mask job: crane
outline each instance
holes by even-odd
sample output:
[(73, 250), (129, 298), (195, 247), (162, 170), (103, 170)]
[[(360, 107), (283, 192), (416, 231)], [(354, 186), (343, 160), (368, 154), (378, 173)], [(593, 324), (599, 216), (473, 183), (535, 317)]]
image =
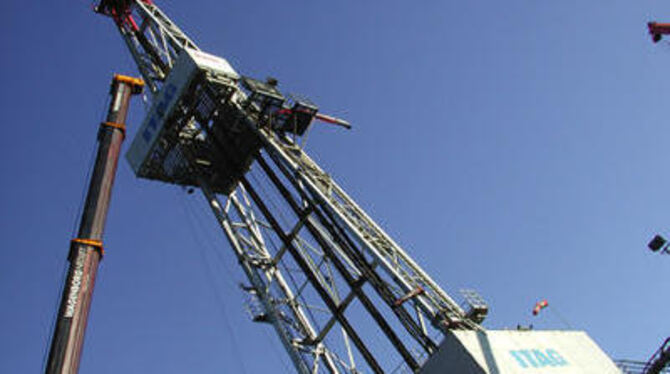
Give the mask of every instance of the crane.
[(240, 75), (225, 59), (203, 51), (151, 0), (100, 0), (95, 11), (111, 18), (126, 44), (151, 95), (151, 107), (126, 156), (137, 177), (201, 189), (248, 282), (243, 288), (252, 300), (254, 320), (272, 325), (298, 372), (356, 373), (362, 370), (380, 373), (391, 369), (381, 362), (355, 323), (360, 314), (373, 322), (408, 370), (417, 371), (421, 365), (421, 357), (431, 356), (439, 348), (434, 336), (455, 329), (478, 330), (488, 311), (486, 304), (469, 292), (465, 304), (459, 304), (432, 279), (300, 146), (299, 140), (316, 119), (350, 128), (347, 121), (320, 113), (318, 106), (306, 99), (282, 94), (275, 79), (264, 81)]
[(125, 124), (131, 96), (141, 93), (144, 84), (141, 79), (117, 74), (113, 78), (110, 90), (110, 103), (106, 119), (100, 125), (96, 158), (77, 235), (71, 240), (68, 258), (69, 262), (67, 276), (61, 296), (55, 327), (50, 346), (49, 354), (45, 369), (47, 374), (76, 373), (78, 369), (98, 266), (103, 257), (104, 251), (102, 241), (106, 218), (122, 143), (125, 137)]

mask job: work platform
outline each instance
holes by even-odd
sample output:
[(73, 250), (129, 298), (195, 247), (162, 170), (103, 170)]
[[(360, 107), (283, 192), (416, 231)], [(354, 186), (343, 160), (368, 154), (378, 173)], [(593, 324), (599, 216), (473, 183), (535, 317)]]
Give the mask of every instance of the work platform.
[(174, 64), (128, 151), (127, 158), (138, 177), (186, 186), (200, 186), (204, 181), (213, 192), (227, 194), (232, 191), (253, 162), (262, 145), (257, 130), (262, 127), (271, 127), (279, 137), (288, 134), (303, 135), (315, 117), (338, 124), (347, 123), (324, 115), (317, 117), (318, 107), (306, 99), (293, 97), (286, 99), (276, 88), (276, 81), (272, 79), (264, 82), (247, 77), (241, 78), (225, 59), (197, 50), (184, 49)]
[(214, 192), (228, 194), (236, 185), (242, 175), (246, 172), (260, 148), (260, 142), (253, 128), (257, 121), (249, 111), (241, 108), (237, 83), (240, 77), (224, 59), (199, 51), (185, 49), (170, 72), (130, 147), (126, 157), (138, 177), (186, 186), (200, 186), (198, 178), (202, 178)]

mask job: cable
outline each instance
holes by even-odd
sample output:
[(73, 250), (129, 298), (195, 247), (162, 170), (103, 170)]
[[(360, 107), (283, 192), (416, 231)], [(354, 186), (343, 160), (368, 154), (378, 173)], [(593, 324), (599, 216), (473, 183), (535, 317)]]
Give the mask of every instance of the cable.
[[(220, 237), (218, 236), (213, 236), (209, 230), (202, 229), (201, 231), (210, 239), (205, 241), (206, 245), (216, 256), (216, 257), (226, 269), (229, 274), (233, 274), (234, 271), (230, 264), (226, 261), (224, 256), (213, 243)], [(195, 209), (190, 199), (188, 202), (183, 205), (186, 210), (196, 222), (188, 221), (194, 231), (198, 231), (198, 228), (203, 228), (205, 219), (196, 213), (200, 211), (199, 209)], [(231, 278), (226, 278), (235, 290), (237, 286)], [(222, 245), (228, 246), (228, 243), (222, 243)], [(215, 237), (216, 239), (211, 239)]]
[(558, 310), (553, 305), (550, 307), (546, 309), (549, 309), (567, 328), (567, 330), (572, 330), (573, 328), (572, 326), (562, 314), (558, 312)]
[(217, 289), (217, 284), (215, 276), (206, 255), (205, 248), (208, 245), (203, 245), (196, 231), (192, 216), (189, 213), (188, 205), (183, 204), (183, 200), (179, 199), (188, 219), (189, 225), (199, 251), (198, 251), (201, 264), (205, 269), (206, 277), (209, 282), (209, 286), (214, 293), (219, 302), (220, 310), (224, 320), (224, 324), (229, 336), (235, 358), (234, 359), (242, 373), (247, 373), (247, 369), (242, 359), (242, 355), (233, 329), (232, 328), (224, 303), (220, 296), (220, 295), (224, 293)]
[[(280, 352), (276, 345), (277, 344), (270, 344), (272, 347), (273, 354), (277, 357), (284, 367), (286, 373), (292, 373), (292, 365), (287, 364), (285, 360), (285, 355)], [(262, 329), (265, 333), (268, 338), (268, 340), (276, 339), (277, 337), (276, 335), (270, 334), (269, 330), (267, 329)]]

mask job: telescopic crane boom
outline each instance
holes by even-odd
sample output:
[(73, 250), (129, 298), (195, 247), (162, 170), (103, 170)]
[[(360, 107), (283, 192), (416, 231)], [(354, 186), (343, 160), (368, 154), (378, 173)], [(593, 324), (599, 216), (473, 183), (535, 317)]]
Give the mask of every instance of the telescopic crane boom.
[(142, 91), (143, 83), (140, 79), (119, 75), (115, 75), (111, 85), (110, 93), (111, 97), (110, 104), (105, 122), (101, 123), (98, 135), (98, 149), (94, 167), (89, 186), (77, 236), (70, 244), (68, 275), (62, 293), (56, 324), (50, 347), (48, 359), (45, 370), (46, 374), (73, 374), (77, 373), (98, 265), (103, 255), (103, 247), (102, 238), (121, 146), (125, 136), (125, 125), (130, 97)]

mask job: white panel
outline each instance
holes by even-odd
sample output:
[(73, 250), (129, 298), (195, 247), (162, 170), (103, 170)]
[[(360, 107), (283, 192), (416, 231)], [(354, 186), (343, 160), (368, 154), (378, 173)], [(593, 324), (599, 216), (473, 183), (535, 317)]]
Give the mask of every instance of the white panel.
[(140, 174), (142, 165), (150, 155), (164, 127), (166, 118), (168, 118), (174, 109), (177, 102), (183, 91), (190, 83), (198, 69), (194, 62), (186, 53), (182, 53), (177, 60), (159, 93), (154, 99), (150, 110), (145, 118), (132, 143), (126, 155), (126, 157), (136, 174)]
[(198, 50), (186, 49), (187, 52), (190, 56), (201, 69), (208, 70), (218, 73), (223, 74), (233, 79), (239, 79), (239, 75), (237, 73), (228, 62), (228, 61), (220, 57), (209, 54)]
[(189, 85), (199, 71), (208, 71), (223, 75), (231, 79), (237, 80), (239, 76), (225, 59), (198, 50), (185, 49), (175, 63), (158, 95), (155, 97), (150, 110), (135, 137), (126, 155), (127, 159), (138, 176), (142, 176), (142, 167), (153, 152), (157, 142), (165, 125), (165, 120), (169, 118), (183, 92)]
[(421, 371), (422, 374), (454, 373), (493, 374), (584, 374), (594, 373), (603, 374), (621, 374), (619, 370), (607, 355), (584, 332), (578, 331), (528, 331), (502, 330), (481, 332), (467, 331), (456, 331), (446, 337), (439, 350), (426, 364)]

